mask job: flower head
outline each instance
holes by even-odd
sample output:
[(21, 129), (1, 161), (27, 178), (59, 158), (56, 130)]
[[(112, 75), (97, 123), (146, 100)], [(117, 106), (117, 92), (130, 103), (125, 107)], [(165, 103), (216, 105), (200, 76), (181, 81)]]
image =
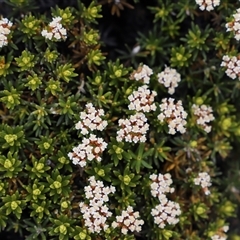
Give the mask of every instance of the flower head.
[(211, 130), (211, 126), (209, 126), (206, 124), (215, 119), (212, 113), (213, 110), (212, 109), (210, 106), (202, 105), (199, 106), (195, 104), (192, 105), (193, 113), (197, 118), (197, 124), (204, 128), (204, 132), (205, 130), (208, 134)]
[(89, 185), (84, 187), (84, 190), (86, 198), (87, 199), (91, 200), (90, 203), (90, 205), (94, 204), (94, 202), (101, 201), (102, 203), (110, 201), (109, 200), (108, 195), (115, 192), (115, 187), (111, 186), (112, 187), (104, 187), (104, 185), (102, 181), (98, 180), (96, 180), (94, 176), (93, 176), (88, 179), (89, 183)]
[(200, 172), (197, 177), (193, 179), (195, 185), (200, 185), (202, 188), (205, 194), (205, 195), (209, 195), (210, 193), (209, 189), (207, 188), (211, 186), (211, 179), (210, 175), (206, 172)]
[(170, 186), (172, 183), (171, 175), (168, 173), (164, 174), (159, 173), (158, 175), (154, 174), (150, 175), (150, 179), (152, 180), (151, 187), (151, 193), (153, 197), (158, 197), (160, 201), (163, 200), (164, 197), (166, 193), (170, 193), (174, 192), (174, 188), (171, 188)]
[(47, 29), (42, 30), (41, 34), (43, 34), (41, 35), (47, 39), (52, 40), (61, 40), (61, 39), (65, 40), (67, 37), (67, 30), (62, 26), (61, 22), (62, 18), (60, 17), (54, 17), (52, 20), (52, 22), (50, 22)]
[(234, 34), (234, 36), (236, 40), (240, 40), (240, 8), (238, 9), (237, 9), (235, 14), (233, 14), (233, 20), (230, 22), (226, 23), (227, 32), (228, 31), (232, 31)]
[(135, 110), (139, 112), (141, 111), (144, 112), (156, 111), (156, 106), (154, 102), (154, 97), (158, 94), (154, 91), (150, 92), (147, 85), (145, 85), (140, 87), (139, 87), (137, 91), (135, 91), (130, 95), (129, 95), (128, 99), (130, 102), (129, 106), (128, 104), (128, 109), (131, 110)]
[(129, 119), (119, 119), (119, 121), (118, 123), (120, 127), (120, 130), (117, 131), (117, 136), (116, 138), (118, 142), (124, 141), (129, 142), (135, 142), (133, 143), (141, 142), (145, 142), (146, 140), (146, 132), (147, 132), (149, 128), (149, 124), (147, 123), (147, 119), (145, 115), (142, 113), (136, 113), (135, 115), (131, 115)]
[(169, 129), (169, 134), (175, 134), (177, 130), (178, 131), (181, 133), (185, 133), (186, 129), (185, 126), (187, 123), (185, 119), (186, 119), (187, 115), (186, 111), (185, 111), (182, 106), (182, 102), (180, 99), (175, 105), (174, 103), (174, 99), (172, 98), (164, 98), (163, 100), (162, 98), (162, 103), (160, 104), (160, 108), (161, 112), (158, 116), (158, 120), (161, 122), (167, 121)]
[(122, 229), (121, 230), (122, 234), (126, 235), (129, 229), (132, 232), (139, 232), (141, 231), (141, 227), (144, 223), (144, 221), (140, 219), (139, 218), (139, 212), (134, 212), (132, 207), (130, 206), (128, 206), (126, 210), (123, 210), (121, 215), (120, 216), (116, 216), (116, 222), (115, 220), (112, 224), (113, 229), (114, 228), (118, 227)]
[(149, 84), (150, 78), (150, 77), (153, 73), (152, 69), (148, 67), (148, 66), (144, 64), (145, 65), (141, 66), (135, 71), (131, 74), (130, 79), (138, 81), (143, 81), (144, 84)]
[(81, 134), (85, 135), (89, 133), (91, 131), (97, 130), (102, 131), (107, 125), (107, 121), (102, 119), (102, 118), (104, 115), (104, 110), (102, 109), (98, 109), (98, 111), (95, 107), (94, 108), (92, 103), (88, 103), (86, 106), (86, 110), (85, 111), (80, 113), (80, 118), (81, 120), (75, 125), (76, 129), (81, 130)]
[(107, 145), (107, 143), (101, 138), (97, 138), (96, 135), (90, 134), (90, 137), (88, 138), (83, 138), (82, 143), (78, 145), (79, 146), (73, 148), (73, 152), (68, 153), (69, 158), (72, 160), (74, 165), (81, 165), (79, 166), (84, 167), (86, 166), (87, 160), (91, 161), (94, 159), (96, 159), (99, 163), (102, 159), (101, 156), (102, 152), (106, 149)]
[(154, 223), (158, 225), (159, 228), (164, 228), (166, 225), (167, 224), (173, 225), (179, 222), (179, 218), (177, 217), (181, 214), (181, 210), (179, 204), (175, 202), (168, 200), (167, 200), (163, 202), (161, 201), (159, 205), (155, 206), (156, 207), (152, 209), (151, 214), (154, 218)]
[(93, 176), (88, 179), (90, 184), (84, 188), (85, 195), (89, 202), (89, 203), (80, 202), (79, 206), (80, 210), (83, 215), (83, 217), (85, 224), (89, 231), (94, 233), (98, 233), (103, 230), (108, 230), (109, 226), (106, 222), (108, 218), (112, 216), (112, 214), (106, 204), (109, 200), (108, 195), (115, 192), (115, 187), (111, 186), (109, 187), (105, 187), (102, 181), (96, 181), (94, 176)]
[(10, 21), (6, 18), (2, 18), (0, 21), (0, 48), (2, 48), (2, 47), (7, 45), (8, 43), (8, 35), (10, 34), (11, 30), (10, 30), (12, 26), (13, 25), (11, 21)]
[(240, 81), (240, 56), (233, 56), (233, 57), (226, 55), (224, 55), (222, 59), (223, 60), (221, 64), (221, 66), (226, 68), (225, 72), (230, 78), (234, 79), (238, 78)]
[(169, 94), (173, 94), (175, 92), (175, 88), (177, 87), (179, 82), (181, 81), (181, 77), (179, 73), (174, 69), (167, 67), (166, 66), (165, 70), (160, 73), (158, 73), (157, 78), (158, 76), (158, 81), (159, 83), (164, 85), (167, 89), (168, 87), (168, 92)]

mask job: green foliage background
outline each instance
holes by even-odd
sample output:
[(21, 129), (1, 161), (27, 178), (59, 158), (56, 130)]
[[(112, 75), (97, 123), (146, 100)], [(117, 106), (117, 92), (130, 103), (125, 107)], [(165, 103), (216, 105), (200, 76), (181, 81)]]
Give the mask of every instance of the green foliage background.
[[(4, 16), (14, 22), (8, 45), (0, 49), (0, 182), (0, 231), (15, 231), (26, 239), (179, 239), (187, 240), (210, 239), (222, 226), (230, 224), (229, 239), (236, 240), (240, 239), (240, 222), (237, 216), (240, 199), (240, 163), (239, 159), (240, 123), (239, 119), (240, 85), (239, 81), (228, 78), (220, 66), (223, 55), (238, 55), (239, 44), (225, 28), (225, 24), (240, 5), (239, 1), (222, 0), (220, 5), (210, 12), (199, 10), (194, 0), (123, 1), (118, 5), (111, 1), (78, 1), (72, 5), (60, 7), (54, 1), (51, 9), (40, 10), (38, 1), (24, 0), (9, 0), (1, 4)], [(150, 88), (158, 93), (155, 103), (160, 104), (162, 98), (169, 97), (167, 90), (158, 83), (156, 73), (162, 72), (166, 65), (175, 68), (181, 75), (181, 81), (173, 97), (178, 100), (182, 100), (184, 108), (188, 113), (187, 133), (183, 134), (169, 135), (166, 128), (157, 122), (155, 112), (146, 114), (151, 127), (145, 144), (120, 143), (116, 142), (116, 135), (119, 119), (129, 117), (132, 113), (127, 109), (129, 95), (142, 84), (130, 80), (130, 75), (141, 64), (145, 64), (152, 68), (155, 74), (151, 77)], [(92, 235), (86, 228), (78, 205), (80, 201), (84, 201), (84, 187), (88, 184), (87, 179), (93, 175), (107, 185), (113, 184), (117, 189), (109, 204), (110, 209), (114, 212), (113, 217), (131, 204), (145, 221), (142, 233), (130, 233), (124, 237), (117, 229)], [(80, 112), (85, 111), (85, 105), (90, 102), (105, 111), (108, 127), (98, 134), (108, 143), (108, 148), (103, 154), (103, 162), (90, 161), (84, 169), (73, 165), (67, 155), (81, 140), (82, 136), (75, 128)], [(170, 198), (180, 204), (182, 213), (178, 224), (160, 230), (154, 223), (149, 211), (158, 203), (151, 197), (149, 175), (153, 173), (167, 173), (171, 174), (175, 191)], [(215, 119), (212, 125), (212, 131), (208, 134), (198, 127), (190, 110), (193, 103), (212, 106)], [(40, 31), (51, 21), (52, 16), (61, 16), (63, 25), (67, 30), (68, 38), (62, 42), (45, 40)], [(206, 171), (211, 175), (213, 183), (210, 196), (205, 196), (201, 190), (192, 184), (192, 180), (199, 171)], [(132, 29), (122, 27), (120, 22), (128, 23), (126, 19), (135, 24)], [(132, 51), (137, 46), (141, 47), (138, 52)], [(126, 177), (131, 179), (130, 184), (125, 181)], [(109, 33), (116, 33), (119, 39)], [(192, 169), (190, 175), (185, 169)], [(142, 28), (146, 20), (147, 27)]]

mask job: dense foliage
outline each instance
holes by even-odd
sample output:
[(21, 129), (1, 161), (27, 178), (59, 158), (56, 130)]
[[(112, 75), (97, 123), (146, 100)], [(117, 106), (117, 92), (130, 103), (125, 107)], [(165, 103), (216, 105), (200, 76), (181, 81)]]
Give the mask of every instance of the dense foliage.
[(240, 1), (153, 0), (59, 1), (11, 0), (0, 1), (0, 120), (0, 232), (13, 231), (27, 240), (38, 239), (82, 239), (157, 239), (161, 240), (170, 239), (194, 240), (207, 239), (240, 239), (240, 222), (237, 216), (240, 200), (240, 163), (239, 159), (240, 127), (239, 115), (240, 105), (240, 59), (239, 55), (240, 23)]

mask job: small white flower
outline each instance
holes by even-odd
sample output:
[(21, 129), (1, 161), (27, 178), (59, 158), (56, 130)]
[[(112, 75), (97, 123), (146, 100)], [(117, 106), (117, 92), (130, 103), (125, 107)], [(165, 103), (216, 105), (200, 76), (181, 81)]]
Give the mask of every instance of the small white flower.
[(60, 23), (62, 19), (61, 17), (53, 17), (52, 20), (53, 21), (49, 24), (50, 26), (53, 25), (53, 27)]
[(222, 229), (225, 233), (226, 232), (229, 230), (229, 226), (226, 225), (222, 227)]
[(198, 4), (201, 11), (202, 9), (202, 11), (205, 10), (210, 11), (214, 9), (214, 7), (219, 6), (220, 4), (220, 0), (195, 0), (196, 4)]
[(221, 236), (218, 234), (216, 234), (212, 236), (211, 239), (214, 240), (226, 240), (227, 238), (226, 234), (225, 236)]

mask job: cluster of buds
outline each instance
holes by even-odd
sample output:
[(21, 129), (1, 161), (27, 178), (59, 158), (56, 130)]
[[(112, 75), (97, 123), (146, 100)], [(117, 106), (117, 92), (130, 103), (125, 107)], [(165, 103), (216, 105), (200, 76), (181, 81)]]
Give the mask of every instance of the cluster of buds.
[(202, 9), (202, 11), (206, 9), (208, 11), (210, 11), (214, 9), (214, 7), (219, 6), (220, 4), (220, 0), (195, 0), (196, 2), (196, 4), (198, 4), (201, 11)]
[(130, 206), (128, 206), (126, 210), (123, 210), (120, 216), (116, 216), (116, 221), (113, 221), (112, 226), (114, 228), (118, 227), (122, 229), (121, 230), (122, 234), (126, 235), (129, 229), (132, 232), (140, 232), (144, 223), (144, 221), (140, 219), (139, 218), (139, 212), (134, 212), (132, 207)]
[(156, 106), (154, 102), (154, 97), (158, 94), (154, 91), (152, 91), (152, 94), (147, 85), (142, 85), (144, 86), (139, 87), (137, 91), (132, 91), (134, 92), (130, 95), (129, 95), (128, 99), (130, 102), (129, 106), (128, 104), (128, 109), (131, 110), (135, 110), (138, 112), (142, 111), (143, 112), (147, 112), (154, 111), (156, 110)]
[(149, 84), (150, 78), (150, 77), (153, 73), (152, 69), (147, 66), (148, 65), (142, 65), (144, 66), (139, 66), (138, 69), (131, 74), (130, 79), (138, 81), (143, 81), (144, 84)]
[(2, 48), (2, 47), (7, 45), (8, 43), (8, 36), (10, 33), (10, 29), (12, 26), (12, 22), (11, 22), (6, 18), (2, 18), (0, 21), (0, 48)]
[(238, 40), (240, 40), (240, 7), (234, 15), (233, 13), (233, 19), (234, 17), (233, 21), (230, 22), (225, 25), (227, 29), (227, 31), (233, 31), (235, 39)]
[(88, 138), (83, 138), (83, 139), (82, 143), (78, 145), (79, 146), (73, 148), (73, 152), (68, 153), (68, 156), (72, 161), (74, 165), (80, 165), (81, 167), (85, 167), (86, 165), (87, 160), (91, 161), (94, 159), (96, 159), (99, 163), (102, 159), (101, 156), (103, 151), (106, 149), (107, 145), (107, 143), (101, 138), (97, 138), (96, 135), (90, 134), (90, 137)]
[(50, 22), (47, 29), (42, 30), (41, 35), (47, 39), (52, 40), (58, 40), (63, 39), (64, 41), (67, 37), (67, 30), (62, 26), (61, 22), (62, 18), (60, 17), (54, 17), (52, 20), (52, 22)]
[(93, 176), (89, 178), (89, 182), (90, 184), (84, 188), (86, 199), (88, 199), (89, 203), (87, 204), (83, 202), (80, 202), (79, 206), (84, 219), (85, 225), (91, 233), (98, 233), (102, 230), (106, 231), (109, 227), (109, 226), (106, 222), (108, 217), (112, 217), (112, 213), (109, 210), (109, 209), (105, 203), (109, 201), (109, 199), (108, 195), (111, 193), (115, 193), (116, 189), (112, 186), (108, 187), (104, 187), (104, 185), (102, 181), (96, 181), (94, 176)]
[(185, 119), (186, 119), (187, 115), (186, 111), (185, 111), (182, 106), (182, 102), (180, 99), (175, 105), (174, 103), (174, 99), (172, 98), (164, 98), (163, 100), (162, 98), (162, 103), (160, 104), (160, 108), (161, 112), (158, 116), (158, 120), (161, 122), (167, 121), (169, 129), (169, 134), (173, 134), (173, 136), (176, 132), (177, 131), (181, 133), (185, 133), (186, 129), (185, 126), (187, 123)]
[(88, 103), (87, 105), (86, 103), (86, 109), (85, 111), (80, 113), (80, 118), (81, 120), (77, 123), (76, 123), (75, 127), (77, 130), (81, 130), (81, 134), (85, 135), (89, 133), (91, 131), (97, 130), (102, 131), (107, 125), (107, 121), (102, 119), (102, 118), (104, 115), (104, 111), (105, 110), (101, 109), (96, 110), (92, 103)]
[(119, 119), (119, 121), (118, 123), (120, 127), (120, 130), (117, 131), (117, 135), (116, 140), (119, 142), (125, 141), (128, 142), (135, 142), (133, 143), (141, 142), (145, 142), (146, 140), (146, 134), (149, 128), (149, 124), (147, 123), (147, 119), (145, 115), (143, 113), (139, 113), (139, 112), (134, 115), (131, 115), (129, 119)]
[(205, 195), (209, 195), (210, 193), (209, 189), (207, 188), (211, 186), (211, 180), (210, 175), (206, 172), (200, 172), (197, 177), (193, 179), (195, 185), (200, 185), (202, 188), (205, 194)]
[(173, 193), (175, 189), (169, 186), (172, 184), (172, 179), (170, 174), (168, 173), (166, 174), (157, 174), (159, 175), (154, 174), (150, 175), (150, 179), (152, 180), (151, 187), (151, 195), (154, 197), (158, 197), (160, 204), (156, 206), (151, 210), (151, 214), (154, 218), (154, 223), (158, 225), (159, 228), (163, 228), (168, 224), (175, 224), (179, 222), (179, 218), (178, 217), (181, 213), (180, 207), (178, 203), (171, 201), (167, 199), (166, 193)]
[(168, 92), (169, 94), (173, 94), (175, 92), (175, 88), (177, 87), (179, 82), (181, 81), (181, 77), (179, 73), (174, 69), (167, 67), (166, 66), (165, 70), (160, 73), (158, 73), (157, 78), (158, 76), (158, 81), (159, 83), (164, 85), (164, 87), (168, 88)]
[(196, 117), (197, 115), (197, 124), (203, 127), (204, 131), (206, 131), (208, 134), (211, 130), (211, 126), (209, 126), (206, 124), (215, 119), (212, 113), (213, 111), (211, 107), (210, 106), (202, 105), (199, 106), (199, 105), (194, 104), (192, 105), (193, 113)]
[(235, 79), (238, 77), (239, 80), (240, 78), (240, 57), (233, 56), (233, 57), (226, 55), (224, 55), (222, 59), (223, 60), (221, 64), (221, 66), (226, 68), (226, 70), (225, 72), (230, 78)]

